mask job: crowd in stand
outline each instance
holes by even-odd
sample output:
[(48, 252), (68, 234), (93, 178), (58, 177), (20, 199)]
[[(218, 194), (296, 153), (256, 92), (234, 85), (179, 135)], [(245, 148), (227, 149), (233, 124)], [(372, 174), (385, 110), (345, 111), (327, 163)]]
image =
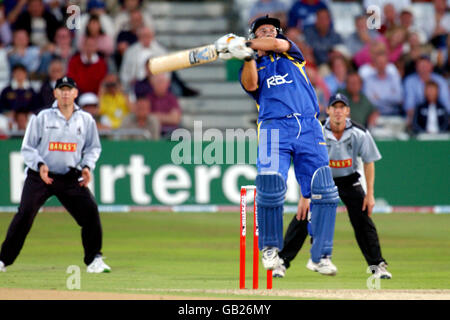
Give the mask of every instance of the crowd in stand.
[[(149, 57), (163, 54), (168, 51), (156, 40), (154, 22), (146, 0), (97, 0), (79, 1), (82, 5), (80, 19), (73, 19), (72, 13), (67, 13), (71, 0), (0, 0), (0, 136), (5, 137), (7, 132), (24, 130), (30, 115), (53, 104), (53, 88), (57, 78), (67, 75), (75, 80), (79, 90), (78, 104), (94, 116), (101, 131), (121, 129), (141, 129), (147, 132), (144, 137), (154, 139), (167, 136), (180, 125), (182, 115), (178, 100), (182, 96), (192, 96), (199, 93), (189, 88), (175, 73), (152, 76), (147, 73), (145, 64)], [(361, 14), (354, 18), (355, 31), (346, 37), (335, 31), (333, 18), (330, 11), (330, 0), (293, 0), (290, 7), (283, 0), (255, 0), (250, 10), (250, 21), (266, 13), (281, 19), (285, 34), (297, 44), (305, 56), (307, 73), (316, 90), (320, 106), (323, 112), (330, 96), (338, 91), (346, 94), (351, 102), (352, 118), (366, 126), (379, 136), (390, 129), (382, 125), (393, 123), (396, 128), (411, 134), (448, 132), (450, 107), (449, 74), (450, 13), (446, 0), (430, 0), (435, 17), (422, 25), (416, 21), (410, 0), (395, 1), (389, 0), (363, 1)], [(379, 29), (369, 29), (367, 21), (372, 17), (364, 10), (370, 3), (382, 7), (381, 22)]]
[[(403, 133), (415, 134), (422, 133), (448, 133), (450, 111), (449, 76), (450, 12), (446, 0), (430, 0), (421, 2), (429, 2), (433, 9), (433, 20), (420, 24), (415, 17), (411, 0), (394, 1), (390, 0), (377, 0), (363, 1), (361, 14), (356, 16), (354, 20), (355, 31), (351, 34), (344, 36), (335, 31), (329, 0), (293, 0), (291, 7), (286, 6), (286, 1), (276, 0), (256, 0), (250, 9), (250, 20), (265, 13), (280, 18), (286, 35), (297, 44), (302, 51), (307, 62), (306, 69), (312, 84), (315, 86), (321, 110), (325, 109), (329, 96), (339, 91), (347, 95), (350, 101), (352, 119), (366, 126), (379, 137), (395, 135), (395, 129), (402, 128)], [(381, 10), (381, 22), (379, 28), (369, 28), (373, 13), (365, 10), (369, 5), (377, 5)], [(392, 123), (391, 127), (383, 125)]]
[[(79, 92), (77, 102), (82, 108), (92, 114), (96, 120), (101, 133), (117, 129), (140, 129), (143, 138), (157, 139), (168, 136), (181, 122), (181, 111), (178, 101), (179, 96), (191, 96), (199, 94), (185, 85), (175, 73), (152, 76), (146, 73), (145, 63), (150, 57), (165, 53), (166, 49), (156, 41), (153, 19), (147, 7), (148, 2), (140, 0), (127, 0), (115, 1), (89, 0), (81, 3), (79, 19), (75, 19), (77, 12), (70, 10), (71, 0), (2, 0), (0, 5), (0, 135), (5, 138), (14, 131), (23, 134), (30, 116), (42, 109), (51, 107), (54, 101), (53, 90), (56, 80), (66, 75), (76, 81)], [(131, 137), (140, 137), (134, 133)]]

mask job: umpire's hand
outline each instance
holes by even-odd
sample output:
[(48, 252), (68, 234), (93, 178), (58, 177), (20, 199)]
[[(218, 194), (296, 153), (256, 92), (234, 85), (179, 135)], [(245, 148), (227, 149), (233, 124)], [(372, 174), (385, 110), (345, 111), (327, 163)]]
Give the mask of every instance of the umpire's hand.
[(83, 187), (87, 187), (91, 179), (91, 174), (89, 169), (85, 167), (85, 168), (82, 169), (81, 175), (82, 179), (79, 184)]
[(48, 176), (49, 170), (48, 166), (44, 164), (41, 164), (39, 170), (40, 176), (41, 178), (44, 182), (45, 183), (49, 185), (52, 184), (53, 180), (53, 179)]

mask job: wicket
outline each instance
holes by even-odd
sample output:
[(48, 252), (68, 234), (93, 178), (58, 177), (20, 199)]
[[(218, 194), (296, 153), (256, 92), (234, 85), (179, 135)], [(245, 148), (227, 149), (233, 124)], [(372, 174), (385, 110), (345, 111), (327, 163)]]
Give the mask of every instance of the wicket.
[[(259, 232), (257, 215), (256, 194), (256, 186), (251, 185), (247, 186), (241, 186), (240, 201), (240, 270), (239, 289), (245, 289), (245, 272), (246, 240), (246, 222), (247, 200), (247, 190), (254, 190), (253, 221), (253, 289), (258, 289), (259, 275), (259, 251), (258, 246)], [(272, 270), (267, 270), (267, 289), (272, 289)]]

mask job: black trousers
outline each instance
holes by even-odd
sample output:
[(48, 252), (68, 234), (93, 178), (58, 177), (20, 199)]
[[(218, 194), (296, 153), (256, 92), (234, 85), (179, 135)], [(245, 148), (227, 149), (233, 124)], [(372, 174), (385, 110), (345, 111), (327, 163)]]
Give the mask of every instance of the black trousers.
[(61, 203), (81, 227), (82, 244), (84, 248), (84, 263), (87, 265), (91, 263), (97, 254), (101, 254), (102, 238), (102, 229), (97, 205), (93, 196), (89, 189), (80, 186), (77, 180), (80, 175), (80, 171), (73, 169), (64, 175), (52, 174), (50, 172), (49, 177), (53, 178), (53, 183), (50, 185), (45, 184), (41, 178), (38, 172), (29, 169), (27, 174), (22, 193), (20, 205), (8, 229), (6, 237), (2, 245), (0, 255), (0, 259), (7, 266), (12, 264), (20, 253), (35, 218), (39, 210), (50, 196), (56, 196)]
[[(377, 265), (381, 262), (386, 262), (382, 255), (377, 232), (375, 225), (372, 220), (368, 215), (367, 209), (363, 211), (362, 208), (365, 193), (358, 179), (360, 174), (356, 173), (345, 177), (334, 179), (335, 183), (338, 188), (339, 196), (346, 207), (348, 212), (358, 245), (368, 265)], [(284, 246), (282, 251), (278, 254), (284, 261), (286, 268), (290, 267), (290, 262), (293, 260), (300, 250), (308, 234), (307, 227), (307, 220), (297, 220), (295, 215), (289, 225), (284, 238)]]

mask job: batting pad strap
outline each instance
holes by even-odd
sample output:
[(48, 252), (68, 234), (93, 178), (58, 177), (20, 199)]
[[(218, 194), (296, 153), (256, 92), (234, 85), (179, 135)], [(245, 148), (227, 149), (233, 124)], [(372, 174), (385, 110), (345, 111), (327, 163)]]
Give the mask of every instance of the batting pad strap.
[(259, 207), (276, 207), (283, 206), (287, 189), (286, 184), (281, 174), (277, 172), (272, 173), (268, 172), (269, 173), (261, 173), (257, 175), (256, 180), (256, 200)]

